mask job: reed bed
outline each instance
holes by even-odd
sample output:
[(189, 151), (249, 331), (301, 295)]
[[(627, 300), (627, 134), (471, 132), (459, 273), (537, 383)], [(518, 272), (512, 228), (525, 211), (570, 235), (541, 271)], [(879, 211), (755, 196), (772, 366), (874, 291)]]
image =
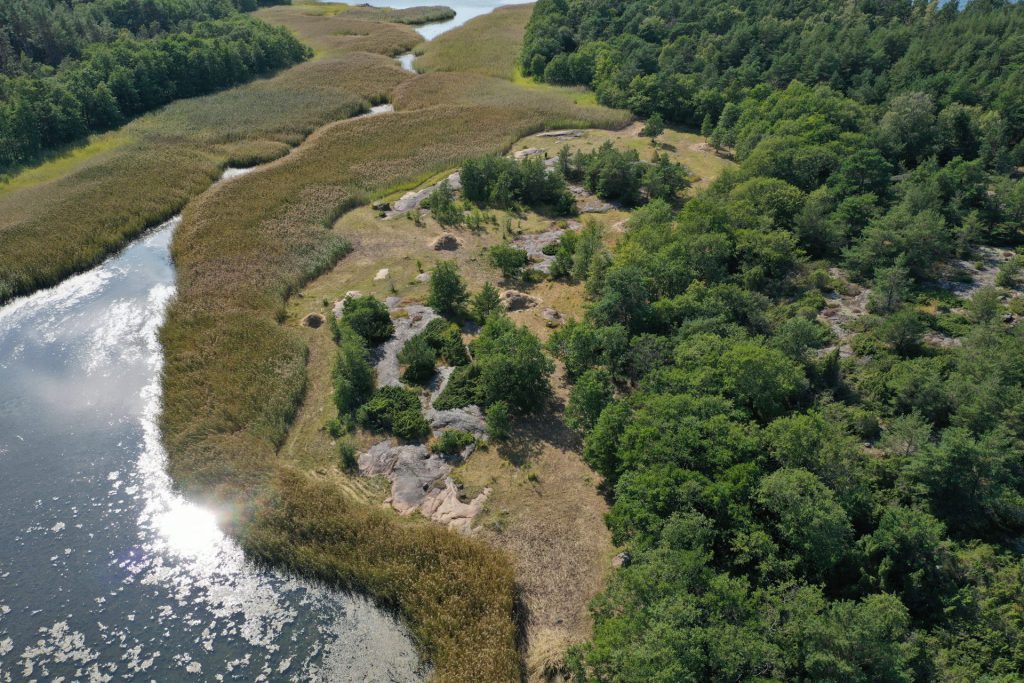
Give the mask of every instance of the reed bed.
[[(328, 60), (304, 64), (267, 79), (213, 95), (178, 102), (139, 119), (119, 131), (94, 139), (97, 151), (84, 150), (76, 164), (62, 172), (51, 173), (46, 165), (25, 173), (26, 180), (15, 179), (9, 190), (0, 185), (0, 302), (54, 284), (73, 273), (91, 267), (146, 229), (178, 213), (190, 200), (207, 189), (227, 165), (248, 166), (278, 158), (323, 124), (364, 112), (369, 104), (382, 100), (394, 86), (409, 77), (391, 59), (377, 54), (353, 53)], [(58, 160), (49, 163), (59, 167), (67, 165)]]
[(426, 45), (423, 54), (416, 61), (416, 67), (422, 71), (457, 71), (463, 73), (472, 73), (510, 80), (515, 73), (526, 24), (532, 12), (533, 5), (515, 5), (500, 8), (491, 14), (476, 18), (457, 28), (440, 36)]
[[(269, 23), (286, 27), (312, 48), (319, 57), (327, 57), (350, 51), (366, 51), (393, 56), (410, 51), (424, 39), (409, 25), (417, 22), (399, 20), (422, 16), (409, 10), (379, 10), (375, 8), (352, 7), (336, 13), (334, 5), (308, 5), (264, 7), (254, 15)], [(372, 17), (392, 13), (394, 23), (384, 23)]]

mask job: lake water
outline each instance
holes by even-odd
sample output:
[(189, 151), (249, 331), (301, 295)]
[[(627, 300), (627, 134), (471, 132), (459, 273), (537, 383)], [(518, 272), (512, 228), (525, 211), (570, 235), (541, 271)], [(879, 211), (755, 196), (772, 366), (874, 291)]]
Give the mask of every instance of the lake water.
[[(168, 248), (178, 218), (156, 228), (96, 268), (0, 308), (0, 681), (269, 681), (414, 682), (425, 677), (409, 635), (395, 618), (366, 600), (253, 566), (219, 529), (215, 512), (190, 503), (172, 491), (158, 429), (162, 356), (157, 334), (176, 285)], [(501, 2), (468, 1), (447, 4), (457, 11), (456, 19), (418, 29), (428, 39), (500, 6)], [(409, 7), (417, 3), (383, 0), (384, 6)], [(233, 168), (224, 174), (224, 182), (247, 172)]]
[[(431, 40), (445, 32), (463, 24), (473, 18), (484, 15), (509, 2), (496, 2), (492, 0), (457, 0), (450, 2), (443, 0), (423, 0), (419, 2), (412, 0), (370, 0), (368, 4), (379, 7), (387, 7), (397, 9), (405, 9), (427, 5), (441, 5), (449, 7), (455, 11), (457, 15), (451, 20), (414, 27), (426, 40)], [(322, 0), (329, 3), (333, 0)]]
[(362, 598), (341, 594), (274, 572), (259, 570), (246, 561), (237, 545), (220, 532), (213, 513), (184, 500), (172, 491), (157, 430), (162, 356), (157, 336), (167, 303), (174, 294), (174, 272), (168, 253), (176, 218), (154, 230), (99, 267), (0, 309), (0, 681), (118, 681), (122, 680), (271, 681), (420, 681), (423, 677), (413, 645), (397, 621)]

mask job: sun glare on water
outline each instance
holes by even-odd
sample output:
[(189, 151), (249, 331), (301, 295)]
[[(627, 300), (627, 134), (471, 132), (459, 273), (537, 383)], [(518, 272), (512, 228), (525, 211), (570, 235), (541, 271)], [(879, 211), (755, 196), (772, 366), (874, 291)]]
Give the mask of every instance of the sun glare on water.
[(171, 502), (166, 510), (154, 516), (153, 520), (154, 526), (159, 535), (166, 543), (168, 549), (178, 554), (196, 558), (215, 554), (225, 538), (217, 523), (217, 518), (211, 511), (189, 502), (179, 499)]

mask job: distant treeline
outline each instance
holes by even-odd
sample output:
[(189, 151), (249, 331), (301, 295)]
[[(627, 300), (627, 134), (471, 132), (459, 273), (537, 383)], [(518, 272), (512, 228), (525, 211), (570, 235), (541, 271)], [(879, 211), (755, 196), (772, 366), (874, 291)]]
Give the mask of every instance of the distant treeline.
[(284, 29), (274, 28), (239, 13), (256, 8), (257, 4), (280, 4), (254, 0), (104, 0), (70, 4), (57, 0), (13, 0), (0, 4), (0, 170), (30, 162), (45, 151), (77, 140), (91, 132), (105, 130), (178, 98), (196, 96), (249, 80), (255, 76), (306, 59), (308, 51)]
[(717, 122), (726, 105), (759, 88), (784, 88), (792, 81), (827, 85), (864, 104), (882, 104), (896, 94), (914, 91), (930, 95), (940, 109), (954, 102), (971, 106), (982, 104), (999, 113), (1007, 125), (1010, 142), (1018, 143), (1024, 134), (1024, 47), (1019, 37), (1024, 31), (1024, 7), (1006, 0), (973, 0), (960, 9), (955, 2), (944, 4), (919, 0), (824, 2), (815, 0), (593, 0), (540, 0), (527, 30), (521, 62), (524, 73), (552, 83), (591, 85), (604, 105), (628, 108), (644, 116), (657, 112), (670, 121), (695, 126)]

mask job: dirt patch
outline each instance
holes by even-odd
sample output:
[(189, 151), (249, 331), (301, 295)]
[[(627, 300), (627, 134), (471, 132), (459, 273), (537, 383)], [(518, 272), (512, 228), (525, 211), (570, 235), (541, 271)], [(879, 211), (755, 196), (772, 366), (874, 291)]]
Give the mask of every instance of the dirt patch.
[(500, 303), (506, 311), (520, 311), (535, 307), (541, 303), (541, 300), (518, 290), (504, 290), (500, 296)]
[(450, 233), (445, 233), (433, 240), (429, 247), (436, 251), (456, 251), (460, 246), (460, 241), (456, 236)]
[(313, 329), (317, 329), (325, 323), (326, 319), (322, 314), (316, 313), (311, 313), (303, 318), (302, 325)]

